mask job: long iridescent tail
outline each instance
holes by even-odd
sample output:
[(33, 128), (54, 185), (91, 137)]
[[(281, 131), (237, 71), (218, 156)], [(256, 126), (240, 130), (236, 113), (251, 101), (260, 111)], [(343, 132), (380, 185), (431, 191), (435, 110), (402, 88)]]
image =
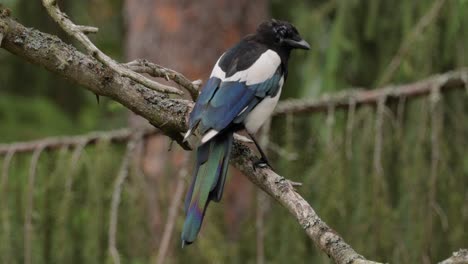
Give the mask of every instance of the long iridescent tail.
[(182, 233), (182, 246), (193, 243), (199, 233), (208, 204), (212, 200), (219, 202), (222, 196), (224, 185), (226, 178), (233, 138), (233, 133), (229, 132), (218, 135), (209, 141), (198, 147), (196, 155), (196, 162), (191, 185), (186, 195), (185, 204), (186, 217)]

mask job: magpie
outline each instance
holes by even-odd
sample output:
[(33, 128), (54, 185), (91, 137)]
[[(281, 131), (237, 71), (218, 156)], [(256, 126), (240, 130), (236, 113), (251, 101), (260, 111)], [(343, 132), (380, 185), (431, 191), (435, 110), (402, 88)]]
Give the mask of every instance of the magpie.
[(182, 233), (182, 246), (193, 243), (200, 230), (205, 212), (210, 201), (219, 202), (222, 197), (230, 156), (234, 132), (245, 129), (254, 142), (261, 155), (261, 159), (255, 165), (269, 165), (266, 156), (253, 136), (272, 113), (279, 99), (283, 84), (288, 74), (288, 60), (292, 49), (310, 49), (309, 43), (303, 40), (295, 27), (289, 22), (272, 19), (261, 23), (254, 34), (248, 35), (222, 55), (215, 64), (210, 77), (205, 84), (189, 117), (189, 129), (184, 138), (186, 140), (193, 135), (200, 139), (196, 152), (196, 162), (192, 181), (185, 198), (185, 205), (186, 217)]

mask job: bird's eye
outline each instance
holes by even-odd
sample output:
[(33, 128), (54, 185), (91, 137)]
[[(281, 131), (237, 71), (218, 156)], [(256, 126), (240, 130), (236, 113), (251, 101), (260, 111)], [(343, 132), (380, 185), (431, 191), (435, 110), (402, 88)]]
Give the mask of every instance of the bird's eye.
[(282, 25), (278, 27), (275, 27), (274, 29), (275, 33), (278, 39), (282, 39), (287, 37), (288, 33), (288, 29), (283, 25)]

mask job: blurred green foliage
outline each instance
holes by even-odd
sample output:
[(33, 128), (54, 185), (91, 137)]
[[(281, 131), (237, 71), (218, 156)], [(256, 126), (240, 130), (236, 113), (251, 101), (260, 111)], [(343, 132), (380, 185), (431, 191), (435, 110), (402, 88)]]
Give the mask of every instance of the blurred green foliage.
[[(304, 184), (298, 190), (312, 205), (319, 215), (361, 254), (370, 259), (393, 263), (434, 263), (448, 257), (451, 252), (468, 245), (468, 107), (466, 90), (442, 94), (441, 101), (433, 101), (430, 96), (387, 104), (381, 115), (372, 107), (363, 107), (355, 111), (353, 126), (348, 130), (349, 112), (336, 110), (336, 113), (279, 117), (273, 120), (272, 141), (289, 153), (298, 153), (298, 160), (291, 160), (273, 151), (268, 153), (279, 173)], [(282, 97), (312, 97), (350, 87), (375, 88), (402, 44), (436, 1), (302, 0), (271, 0), (272, 16), (293, 22), (313, 47), (310, 52), (299, 52), (292, 56), (290, 74)], [(123, 154), (123, 147), (103, 141), (85, 149), (74, 171), (71, 163), (72, 149), (44, 153), (40, 159), (33, 195), (33, 263), (112, 263), (107, 250), (109, 211), (114, 182)], [(19, 61), (0, 50), (0, 141), (11, 141), (115, 127), (125, 124), (121, 108), (105, 100), (97, 106), (94, 96), (42, 70)], [(224, 218), (227, 209), (225, 201), (210, 207), (200, 237), (195, 244), (182, 250), (178, 239), (183, 220), (182, 213), (178, 217), (167, 263), (255, 263), (257, 254), (255, 221), (257, 207), (266, 208), (264, 246), (266, 263), (330, 263), (329, 258), (317, 250), (298, 224), (283, 208), (267, 199), (266, 205), (252, 201), (245, 218), (239, 225), (240, 232), (233, 238), (227, 238), (226, 233), (232, 228)], [(401, 83), (415, 81), (433, 74), (468, 66), (468, 0), (447, 0), (440, 12), (411, 44), (390, 82)], [(155, 207), (145, 195), (149, 184), (136, 167), (132, 169), (123, 190), (118, 222), (117, 246), (123, 263), (150, 263), (156, 257), (159, 237), (152, 237), (149, 208)], [(30, 155), (20, 155), (13, 158), (7, 184), (0, 187), (0, 205), (0, 260), (6, 263), (22, 263), (24, 256), (24, 225)], [(101, 48), (116, 58), (120, 58), (122, 37), (121, 2), (108, 0), (61, 1), (74, 19), (82, 24), (99, 25), (101, 31), (94, 39)], [(65, 37), (48, 19), (38, 1), (11, 0), (7, 3), (23, 23)], [(176, 169), (169, 167), (157, 190), (161, 218), (165, 220)], [(382, 126), (378, 134), (377, 123), (381, 120)]]
[[(101, 98), (101, 103), (97, 104), (95, 95), (41, 68), (26, 63), (22, 60), (8, 54), (5, 50), (0, 49), (0, 142), (7, 142), (25, 140), (54, 135), (74, 134), (92, 130), (120, 127), (126, 125), (126, 120), (123, 107), (115, 107), (116, 103), (110, 101), (105, 98)], [(77, 21), (84, 24), (98, 24), (101, 32), (93, 39), (99, 47), (116, 59), (120, 58), (121, 54), (123, 33), (122, 32), (121, 1), (99, 1), (99, 6), (107, 12), (98, 12), (92, 9), (89, 1), (64, 1), (59, 4)], [(58, 36), (68, 42), (72, 42), (68, 36), (49, 18), (40, 1), (12, 0), (4, 4), (12, 9), (12, 13), (24, 24)]]
[[(349, 1), (331, 0), (312, 0), (308, 1), (294, 0), (289, 1), (273, 0), (273, 16), (293, 22), (302, 34), (312, 45), (311, 51), (293, 55), (295, 62), (290, 71), (292, 75), (288, 80), (289, 88), (284, 90), (289, 97), (308, 97), (329, 91), (334, 91), (350, 87), (361, 87), (372, 88), (376, 86), (401, 45), (409, 36), (422, 17), (427, 14), (436, 1), (432, 0), (420, 1), (383, 1), (353, 0)], [(447, 0), (436, 16), (430, 16), (429, 23), (411, 43), (406, 56), (402, 57), (401, 64), (390, 83), (402, 83), (417, 80), (433, 74), (468, 65), (468, 54), (466, 50), (468, 39), (466, 27), (468, 23), (468, 2), (461, 0)]]
[[(2, 139), (6, 141), (12, 141), (24, 138), (46, 137), (57, 133), (58, 130), (61, 133), (74, 133), (73, 123), (66, 114), (65, 114), (47, 99), (42, 97), (24, 97), (11, 95), (9, 96), (0, 97), (0, 117), (2, 124)], [(21, 105), (17, 103), (21, 101)], [(46, 126), (43, 124), (49, 124)]]

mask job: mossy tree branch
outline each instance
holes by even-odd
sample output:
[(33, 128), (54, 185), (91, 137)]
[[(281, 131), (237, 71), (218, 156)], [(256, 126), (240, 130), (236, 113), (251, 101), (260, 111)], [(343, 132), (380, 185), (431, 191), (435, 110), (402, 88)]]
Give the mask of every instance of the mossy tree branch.
[(68, 17), (68, 16), (59, 9), (58, 4), (56, 0), (42, 0), (43, 5), (52, 19), (68, 34), (76, 39), (86, 48), (89, 53), (99, 61), (123, 77), (127, 77), (138, 83), (143, 85), (148, 88), (165, 93), (178, 94), (182, 94), (181, 90), (151, 80), (119, 64), (96, 47), (92, 41), (88, 38), (87, 34), (98, 32), (98, 28), (87, 26), (75, 25)]
[(443, 261), (439, 262), (439, 264), (467, 264), (468, 262), (468, 249), (461, 249), (453, 253), (452, 256), (451, 256), (447, 259)]

